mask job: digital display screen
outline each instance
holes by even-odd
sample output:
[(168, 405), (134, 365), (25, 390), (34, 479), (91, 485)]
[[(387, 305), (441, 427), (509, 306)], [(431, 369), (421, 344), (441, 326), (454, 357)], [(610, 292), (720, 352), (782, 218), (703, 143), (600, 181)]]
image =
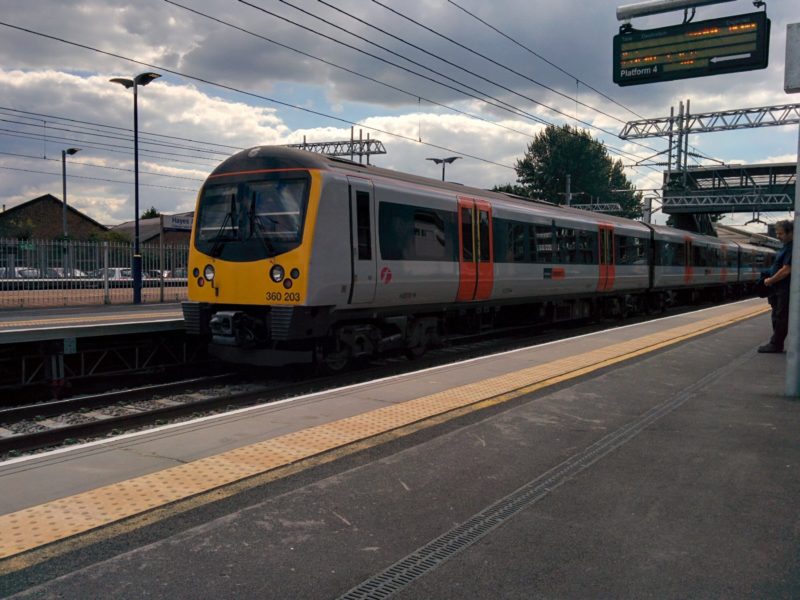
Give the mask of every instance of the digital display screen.
[(769, 33), (770, 22), (764, 11), (648, 30), (625, 29), (614, 37), (613, 81), (622, 86), (766, 68), (768, 63)]

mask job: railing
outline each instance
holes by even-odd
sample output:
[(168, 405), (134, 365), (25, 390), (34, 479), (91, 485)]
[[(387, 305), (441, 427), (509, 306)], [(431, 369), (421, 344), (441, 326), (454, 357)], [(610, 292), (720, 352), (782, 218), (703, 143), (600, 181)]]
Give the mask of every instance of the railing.
[[(15, 308), (96, 304), (123, 304), (133, 302), (132, 245), (127, 243), (38, 240), (22, 240), (0, 239), (0, 308)], [(155, 244), (142, 247), (143, 277), (142, 303), (174, 302), (186, 299), (187, 279), (188, 245)]]

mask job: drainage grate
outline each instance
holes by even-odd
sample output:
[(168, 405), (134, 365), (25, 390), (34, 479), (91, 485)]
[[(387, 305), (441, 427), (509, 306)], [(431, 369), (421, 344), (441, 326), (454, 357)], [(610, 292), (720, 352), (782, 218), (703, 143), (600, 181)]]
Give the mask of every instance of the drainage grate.
[(653, 408), (634, 421), (620, 428), (487, 508), (394, 564), (381, 573), (363, 582), (341, 596), (339, 600), (381, 600), (387, 598), (473, 544), (525, 508), (537, 502), (556, 488), (630, 440), (647, 427), (683, 404), (702, 388), (751, 360), (754, 353), (749, 352), (721, 368), (707, 375), (661, 404)]

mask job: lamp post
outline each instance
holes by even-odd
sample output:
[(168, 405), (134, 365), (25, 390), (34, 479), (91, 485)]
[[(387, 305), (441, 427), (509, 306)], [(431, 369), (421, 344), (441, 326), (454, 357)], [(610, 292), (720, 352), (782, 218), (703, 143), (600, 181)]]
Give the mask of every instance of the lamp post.
[(138, 87), (146, 85), (161, 75), (149, 71), (138, 75), (132, 79), (122, 78), (114, 78), (109, 81), (121, 84), (127, 89), (133, 88), (134, 94), (134, 161), (135, 193), (134, 246), (132, 270), (133, 274), (133, 304), (141, 304), (142, 278), (142, 258), (140, 252), (139, 207), (139, 180), (138, 157)]
[(68, 235), (67, 220), (67, 196), (66, 173), (66, 156), (75, 154), (81, 149), (77, 148), (69, 148), (62, 151), (62, 230), (64, 240), (66, 241)]
[(446, 164), (452, 163), (456, 160), (463, 157), (457, 156), (451, 156), (453, 157), (441, 158), (426, 158), (426, 160), (432, 161), (436, 164), (442, 164), (442, 181), (445, 181), (445, 170)]

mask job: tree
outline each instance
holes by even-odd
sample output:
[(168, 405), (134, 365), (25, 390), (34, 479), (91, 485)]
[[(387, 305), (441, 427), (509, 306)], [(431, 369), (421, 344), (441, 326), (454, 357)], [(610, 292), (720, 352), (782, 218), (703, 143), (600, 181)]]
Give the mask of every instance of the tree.
[(141, 216), (142, 219), (156, 218), (161, 216), (161, 213), (153, 206), (152, 206), (144, 212)]
[(32, 238), (35, 227), (33, 220), (29, 218), (18, 217), (7, 222), (0, 224), (0, 238), (5, 238), (23, 240), (28, 240)]
[(131, 243), (131, 236), (115, 231), (106, 231), (101, 233), (93, 232), (88, 236), (89, 241), (105, 241), (113, 243)]
[(531, 141), (523, 158), (516, 162), (517, 180), (523, 191), (522, 195), (538, 198), (559, 204), (565, 204), (567, 174), (571, 175), (571, 191), (574, 203), (587, 204), (591, 201), (595, 203), (618, 203), (622, 209), (621, 215), (630, 218), (640, 217), (642, 212), (642, 193), (636, 191), (625, 175), (622, 162), (613, 160), (602, 143), (592, 138), (587, 131), (565, 125), (561, 127), (549, 125)]
[(497, 185), (492, 188), (492, 191), (502, 192), (519, 196), (530, 197), (528, 193), (528, 189), (520, 185), (507, 183), (508, 184)]

